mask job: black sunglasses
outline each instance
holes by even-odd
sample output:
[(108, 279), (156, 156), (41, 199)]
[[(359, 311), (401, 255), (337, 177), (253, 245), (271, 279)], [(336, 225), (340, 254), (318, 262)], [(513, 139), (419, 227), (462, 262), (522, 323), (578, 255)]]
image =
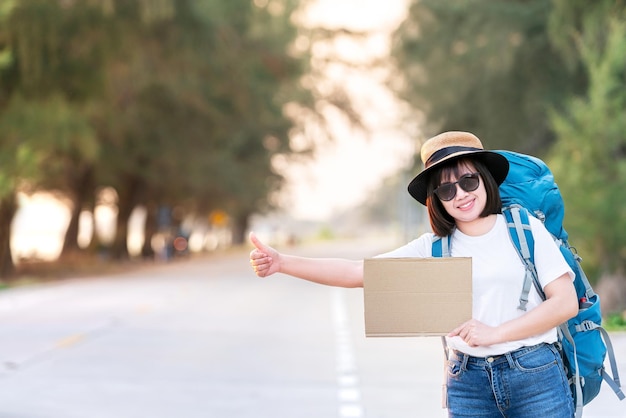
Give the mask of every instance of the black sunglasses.
[(477, 189), (479, 185), (479, 172), (466, 174), (460, 177), (458, 181), (454, 182), (446, 183), (442, 184), (433, 191), (441, 201), (448, 201), (452, 200), (456, 196), (457, 190), (456, 184), (458, 184), (464, 191), (469, 192), (473, 191)]

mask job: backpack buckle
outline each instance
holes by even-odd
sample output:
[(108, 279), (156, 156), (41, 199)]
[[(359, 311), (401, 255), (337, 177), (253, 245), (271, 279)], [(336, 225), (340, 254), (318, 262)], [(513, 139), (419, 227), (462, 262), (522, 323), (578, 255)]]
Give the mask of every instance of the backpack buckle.
[(599, 325), (598, 325), (592, 321), (588, 320), (581, 322), (580, 324), (575, 326), (576, 331), (581, 332), (590, 331), (595, 329), (599, 327)]

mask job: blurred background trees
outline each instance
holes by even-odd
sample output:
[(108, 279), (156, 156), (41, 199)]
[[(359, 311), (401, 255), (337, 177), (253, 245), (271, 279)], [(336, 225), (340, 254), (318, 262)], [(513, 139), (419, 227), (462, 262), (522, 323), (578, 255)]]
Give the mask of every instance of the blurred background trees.
[[(98, 191), (109, 186), (117, 193), (117, 230), (109, 251), (115, 259), (128, 257), (127, 224), (133, 209), (142, 204), (147, 210), (144, 253), (150, 255), (150, 240), (156, 229), (157, 211), (161, 208), (175, 209), (178, 216), (173, 223), (191, 215), (205, 219), (214, 209), (229, 214), (236, 242), (241, 242), (250, 214), (268, 205), (267, 196), (280, 186), (281, 179), (271, 166), (272, 155), (291, 152), (289, 134), (298, 127), (292, 116), (284, 114), (283, 107), (293, 102), (303, 109), (314, 107), (312, 95), (299, 81), (309, 68), (309, 50), (292, 46), (299, 32), (291, 17), (302, 2), (286, 0), (268, 2), (167, 0), (151, 1), (94, 0), (90, 1), (2, 0), (0, 6), (0, 145), (2, 152), (0, 203), (2, 230), (0, 237), (0, 274), (5, 276), (12, 271), (9, 241), (16, 193), (55, 189), (70, 201), (71, 217), (62, 254), (80, 251), (77, 241), (81, 211), (93, 211)], [(91, 248), (101, 247), (96, 235)]]
[[(583, 263), (594, 282), (599, 277), (617, 277), (621, 284), (616, 291), (622, 295), (622, 310), (626, 303), (624, 274), (626, 270), (625, 178), (626, 170), (626, 34), (626, 5), (624, 1), (603, 0), (594, 2), (563, 0), (500, 1), (491, 0), (454, 1), (420, 0), (410, 2), (409, 17), (395, 32), (393, 53), (399, 73), (389, 82), (407, 102), (425, 114), (424, 137), (446, 130), (467, 130), (477, 133), (490, 149), (511, 149), (537, 155), (549, 162), (564, 197), (566, 208), (565, 226), (583, 258)], [(416, 155), (416, 170), (420, 162)]]
[(568, 212), (568, 224), (576, 239), (578, 249), (588, 259), (595, 276), (603, 274), (624, 274), (626, 266), (626, 199), (626, 145), (626, 120), (624, 116), (626, 108), (626, 15), (623, 10), (608, 10), (612, 12), (606, 15), (584, 16), (580, 31), (575, 32), (574, 43), (588, 78), (588, 90), (584, 95), (568, 98), (564, 111), (551, 113), (551, 119), (558, 141), (550, 152), (550, 161), (557, 174)]
[[(152, 256), (151, 239), (163, 224), (163, 213), (169, 214), (171, 224), (179, 228), (184, 219), (215, 220), (228, 225), (235, 243), (242, 243), (251, 215), (272, 209), (284, 180), (272, 164), (279, 157), (310, 154), (323, 130), (310, 129), (310, 122), (324, 127), (323, 109), (331, 105), (358, 127), (359, 116), (342, 87), (319, 81), (325, 63), (313, 60), (312, 46), (321, 39), (358, 34), (302, 26), (297, 17), (311, 0), (160, 0), (151, 2), (119, 0), (0, 0), (0, 276), (11, 274), (10, 226), (17, 207), (17, 192), (54, 191), (69, 201), (72, 213), (62, 254), (106, 248), (114, 259), (128, 258), (127, 223), (135, 207), (146, 209), (144, 255)], [(389, 80), (389, 87), (418, 114), (423, 138), (447, 129), (473, 130), (492, 149), (505, 148), (534, 154), (548, 160), (563, 192), (567, 207), (566, 229), (585, 258), (585, 265), (598, 275), (623, 274), (626, 266), (626, 239), (624, 190), (626, 144), (624, 114), (626, 103), (626, 7), (622, 0), (510, 0), (413, 0), (407, 2), (407, 16), (394, 33), (390, 56), (396, 71)], [(78, 246), (80, 212), (93, 212), (102, 190), (115, 190), (118, 223), (112, 244), (99, 242), (96, 235), (87, 249)], [(369, 213), (389, 213), (389, 195), (380, 200)], [(413, 120), (407, 135), (415, 136)], [(414, 172), (421, 163), (416, 155)]]
[(554, 133), (549, 125), (548, 109), (561, 107), (568, 96), (584, 92), (586, 81), (577, 61), (568, 67), (549, 35), (549, 20), (552, 15), (553, 0), (514, 1), (480, 0), (443, 2), (435, 0), (412, 1), (408, 17), (395, 34), (394, 55), (401, 75), (394, 83), (406, 100), (426, 113), (425, 133), (449, 130), (467, 130), (475, 133), (492, 148), (510, 149), (530, 153), (541, 153), (554, 141)]

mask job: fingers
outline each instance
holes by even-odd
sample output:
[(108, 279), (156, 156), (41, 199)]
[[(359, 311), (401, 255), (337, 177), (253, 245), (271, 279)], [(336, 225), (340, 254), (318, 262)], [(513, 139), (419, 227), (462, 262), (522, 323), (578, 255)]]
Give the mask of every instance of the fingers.
[(453, 337), (457, 336), (463, 340), (467, 344), (471, 347), (486, 346), (505, 341), (502, 331), (499, 327), (495, 327), (489, 326), (477, 320), (473, 319), (464, 323), (449, 333), (447, 337)]
[(250, 254), (250, 263), (256, 275), (260, 277), (264, 277), (268, 275), (269, 269), (273, 260), (271, 258), (257, 249), (253, 249)]
[(469, 325), (470, 321), (467, 321), (459, 326), (453, 330), (448, 334), (448, 337), (460, 336), (463, 340), (467, 332)]
[(250, 262), (251, 266), (254, 271), (255, 274), (260, 277), (265, 277), (267, 274), (267, 268), (262, 264), (258, 264), (257, 265), (258, 261), (251, 259)]
[(249, 237), (250, 242), (255, 246), (255, 248), (263, 252), (267, 252), (267, 248), (258, 238), (254, 232), (250, 232)]
[(479, 331), (477, 325), (477, 321), (471, 320), (464, 323), (449, 333), (448, 337), (458, 336), (470, 346), (473, 347), (478, 346), (480, 338)]
[(268, 268), (266, 267), (266, 263), (261, 262), (257, 259), (255, 259), (251, 258), (250, 263), (256, 275), (260, 277), (265, 277), (267, 274)]
[(256, 275), (260, 277), (265, 277), (270, 274), (270, 268), (272, 264), (273, 260), (269, 253), (268, 249), (256, 236), (252, 231), (249, 235), (250, 242), (256, 247), (250, 252), (249, 258), (251, 265)]

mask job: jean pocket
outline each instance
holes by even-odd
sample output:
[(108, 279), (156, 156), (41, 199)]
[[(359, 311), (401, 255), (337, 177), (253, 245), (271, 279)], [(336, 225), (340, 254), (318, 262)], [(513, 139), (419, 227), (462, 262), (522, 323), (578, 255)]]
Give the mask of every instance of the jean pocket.
[(558, 363), (554, 353), (548, 348), (542, 348), (519, 357), (514, 361), (517, 369), (524, 372), (539, 372), (547, 370), (558, 365)]
[(450, 358), (447, 362), (447, 368), (446, 368), (448, 376), (453, 378), (458, 377), (460, 376), (462, 372), (462, 368), (461, 366), (462, 364), (460, 360), (456, 358)]

